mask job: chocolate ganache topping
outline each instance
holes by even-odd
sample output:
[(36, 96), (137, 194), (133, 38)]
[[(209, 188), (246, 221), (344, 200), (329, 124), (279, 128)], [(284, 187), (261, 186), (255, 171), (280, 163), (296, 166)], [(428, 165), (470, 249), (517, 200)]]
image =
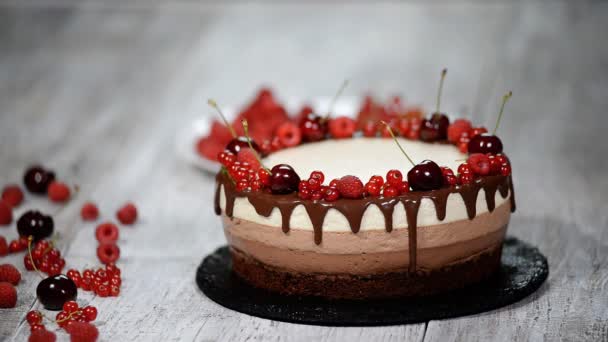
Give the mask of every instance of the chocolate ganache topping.
[(363, 216), (368, 206), (375, 205), (379, 208), (385, 219), (386, 232), (391, 232), (393, 228), (393, 210), (398, 203), (402, 203), (405, 208), (408, 227), (408, 241), (410, 257), (409, 271), (413, 272), (416, 268), (417, 234), (417, 222), (418, 210), (422, 199), (427, 198), (433, 201), (436, 211), (437, 219), (441, 221), (446, 217), (447, 198), (452, 193), (459, 193), (464, 201), (469, 219), (473, 219), (476, 215), (476, 204), (479, 191), (484, 189), (487, 207), (491, 213), (495, 208), (495, 195), (498, 190), (504, 199), (511, 193), (510, 199), (511, 211), (515, 211), (515, 201), (511, 176), (487, 176), (479, 178), (469, 184), (429, 191), (414, 191), (393, 198), (375, 197), (368, 197), (360, 199), (340, 199), (332, 202), (304, 200), (299, 198), (296, 193), (280, 195), (263, 192), (237, 192), (235, 185), (226, 173), (221, 172), (216, 176), (217, 184), (214, 202), (216, 215), (221, 215), (220, 198), (220, 190), (224, 188), (226, 203), (225, 213), (227, 217), (233, 218), (234, 203), (237, 197), (246, 197), (259, 215), (266, 217), (270, 216), (274, 208), (278, 208), (282, 218), (282, 229), (286, 234), (290, 229), (291, 214), (298, 205), (303, 205), (311, 220), (314, 232), (314, 240), (317, 245), (322, 243), (322, 229), (324, 220), (329, 209), (336, 209), (346, 217), (353, 233), (359, 232)]

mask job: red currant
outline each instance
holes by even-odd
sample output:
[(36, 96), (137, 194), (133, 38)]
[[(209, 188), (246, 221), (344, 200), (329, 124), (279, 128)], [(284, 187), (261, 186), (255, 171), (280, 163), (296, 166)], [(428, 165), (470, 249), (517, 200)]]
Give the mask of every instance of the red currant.
[(327, 201), (334, 201), (338, 199), (339, 199), (340, 196), (338, 191), (337, 190), (332, 188), (328, 188), (325, 192), (324, 199)]
[(83, 308), (82, 313), (82, 314), (84, 318), (87, 322), (90, 322), (95, 320), (97, 316), (97, 309), (93, 306), (87, 306)]
[(402, 181), (403, 177), (402, 173), (398, 170), (391, 170), (386, 174), (386, 179), (387, 183), (391, 185), (391, 186), (398, 187)]
[(381, 187), (384, 185), (384, 179), (381, 177), (383, 176), (375, 175), (370, 178), (369, 183), (373, 183)]
[(264, 168), (260, 168), (258, 171), (258, 177), (261, 182), (264, 186), (270, 186), (270, 182), (271, 176), (270, 172), (268, 170)]
[(63, 311), (67, 313), (68, 314), (70, 314), (77, 311), (79, 308), (77, 302), (72, 300), (73, 301), (68, 301), (63, 304)]
[(312, 193), (310, 198), (312, 199), (310, 200), (317, 201), (323, 199), (323, 193), (322, 195), (321, 191), (316, 191)]
[(309, 179), (318, 179), (320, 184), (323, 184), (325, 178), (324, 174), (320, 171), (313, 171), (310, 175)]
[(470, 172), (466, 173), (460, 173), (458, 176), (458, 183), (462, 185), (467, 184), (469, 184), (473, 182), (474, 178), (473, 174)]
[(458, 182), (458, 178), (453, 174), (446, 174), (448, 175), (444, 175), (444, 183), (449, 186), (453, 186), (457, 184)]
[(391, 185), (387, 186), (386, 186), (383, 191), (383, 196), (386, 197), (395, 197), (399, 195), (399, 191), (398, 188)]
[(236, 190), (240, 192), (246, 191), (249, 187), (249, 184), (247, 180), (246, 179), (242, 179), (238, 181), (236, 185)]
[(27, 312), (26, 319), (27, 321), (30, 326), (36, 324), (41, 324), (43, 319), (42, 315), (39, 311), (35, 310), (34, 310)]
[(307, 188), (302, 188), (298, 193), (299, 198), (304, 199), (302, 200), (307, 200), (311, 198), (311, 191)]
[(397, 188), (400, 194), (408, 193), (410, 191), (410, 187), (408, 182), (406, 181), (402, 181)]
[(470, 173), (472, 172), (471, 168), (469, 164), (465, 162), (465, 163), (460, 164), (458, 168), (458, 174)]
[(509, 176), (511, 173), (512, 172), (511, 167), (509, 164), (505, 163), (506, 164), (501, 165), (500, 170), (500, 174), (504, 176)]
[(379, 196), (381, 191), (381, 187), (383, 187), (377, 183), (373, 183), (371, 180), (365, 185), (365, 189), (367, 193), (371, 196)]
[(310, 178), (308, 181), (308, 188), (314, 191), (318, 191), (321, 187), (322, 184), (319, 179), (315, 178)]

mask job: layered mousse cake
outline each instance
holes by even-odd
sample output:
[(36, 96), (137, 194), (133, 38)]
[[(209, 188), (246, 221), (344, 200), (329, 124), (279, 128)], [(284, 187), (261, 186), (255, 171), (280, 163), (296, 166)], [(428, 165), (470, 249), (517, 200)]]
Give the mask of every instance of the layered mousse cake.
[[(256, 287), (288, 295), (301, 295), (340, 299), (384, 298), (427, 295), (463, 287), (491, 276), (500, 266), (501, 250), (511, 213), (516, 209), (509, 161), (503, 153), (501, 140), (481, 127), (472, 127), (469, 121), (460, 119), (450, 123), (446, 115), (437, 112), (427, 119), (413, 115), (389, 116), (390, 121), (368, 120), (364, 123), (345, 117), (323, 117), (310, 113), (298, 123), (285, 122), (276, 130), (281, 144), (256, 144), (247, 139), (235, 138), (218, 157), (223, 166), (216, 179), (215, 210), (221, 216), (232, 257), (233, 271), (245, 281)], [(249, 136), (245, 122), (245, 135)]]

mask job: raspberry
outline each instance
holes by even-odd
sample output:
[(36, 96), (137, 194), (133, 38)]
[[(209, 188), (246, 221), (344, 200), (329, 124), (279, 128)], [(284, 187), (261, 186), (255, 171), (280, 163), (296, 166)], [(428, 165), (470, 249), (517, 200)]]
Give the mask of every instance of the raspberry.
[(2, 236), (0, 236), (0, 256), (4, 256), (8, 254), (9, 252), (8, 244), (7, 243), (6, 239)]
[(467, 161), (471, 168), (471, 169), (475, 174), (483, 176), (490, 174), (490, 161), (488, 157), (484, 154), (479, 153), (475, 153), (470, 155)]
[(21, 189), (16, 185), (9, 185), (4, 187), (1, 197), (2, 201), (14, 208), (19, 206), (22, 202), (24, 198), (24, 195)]
[(342, 197), (347, 198), (353, 199), (362, 198), (364, 190), (364, 185), (358, 177), (349, 175), (343, 177), (339, 180), (337, 185), (337, 189)]
[(49, 331), (45, 329), (42, 329), (38, 330), (32, 331), (29, 337), (28, 342), (55, 342), (56, 340), (56, 335), (52, 332)]
[(134, 223), (136, 221), (138, 213), (137, 214), (137, 209), (133, 203), (128, 203), (119, 209), (119, 210), (116, 215), (119, 221), (123, 224), (130, 225)]
[(96, 341), (99, 335), (98, 329), (93, 325), (89, 323), (83, 322), (74, 322), (66, 326), (66, 331), (69, 333), (71, 342), (92, 342)]
[(90, 202), (86, 202), (81, 209), (81, 216), (84, 221), (93, 221), (97, 219), (99, 215), (99, 211), (97, 207), (94, 203)]
[(276, 131), (276, 135), (278, 138), (282, 146), (287, 147), (291, 147), (299, 145), (302, 139), (302, 133), (299, 127), (295, 124), (291, 122), (285, 122), (278, 126)]
[(0, 225), (9, 225), (12, 221), (13, 218), (12, 213), (12, 207), (3, 200), (0, 200)]
[(97, 251), (97, 255), (99, 259), (102, 263), (106, 264), (114, 262), (118, 259), (120, 255), (120, 251), (117, 245), (112, 243), (103, 243), (98, 246)]
[(337, 139), (348, 138), (352, 137), (356, 127), (356, 123), (353, 119), (344, 116), (338, 117), (329, 121), (329, 129), (330, 133), (333, 137)]
[(114, 224), (110, 222), (106, 222), (97, 226), (95, 233), (96, 239), (101, 243), (112, 243), (117, 240), (119, 236), (119, 232), (118, 227)]
[(63, 182), (54, 181), (49, 185), (48, 190), (48, 196), (51, 201), (60, 203), (69, 200), (70, 196), (70, 188)]
[(8, 282), (14, 285), (17, 285), (21, 279), (21, 275), (19, 271), (13, 265), (9, 264), (3, 264), (1, 265), (0, 266), (0, 282)]
[(257, 160), (255, 152), (249, 148), (244, 148), (239, 151), (237, 156), (237, 160), (242, 163), (248, 163), (253, 170), (258, 170), (261, 166), (258, 160)]
[(454, 143), (458, 143), (462, 134), (469, 131), (472, 127), (470, 121), (465, 119), (456, 119), (448, 128), (447, 133), (448, 137), (448, 141)]
[(11, 308), (15, 307), (17, 300), (17, 293), (15, 287), (11, 283), (7, 282), (0, 282), (0, 308)]
[(217, 160), (217, 155), (225, 149), (226, 143), (222, 143), (215, 140), (210, 137), (207, 137), (199, 139), (195, 147), (198, 154), (203, 157), (212, 160)]

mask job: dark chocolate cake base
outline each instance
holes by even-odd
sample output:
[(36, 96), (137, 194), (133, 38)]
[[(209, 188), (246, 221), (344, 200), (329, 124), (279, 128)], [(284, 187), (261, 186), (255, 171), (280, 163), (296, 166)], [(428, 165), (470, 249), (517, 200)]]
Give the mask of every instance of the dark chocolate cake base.
[(489, 278), (479, 283), (449, 292), (423, 297), (412, 297), (388, 299), (358, 300), (333, 300), (308, 296), (286, 296), (254, 287), (244, 281), (233, 272), (231, 255), (228, 247), (223, 247), (205, 258), (197, 270), (196, 281), (203, 293), (218, 304), (236, 311), (259, 317), (294, 323), (334, 326), (374, 326), (425, 322), (431, 320), (457, 317), (479, 313), (502, 307), (520, 300), (537, 290), (547, 278), (549, 270), (546, 258), (535, 248), (514, 238), (507, 238), (503, 244), (501, 264), (496, 272)]
[(350, 274), (334, 275), (307, 273), (294, 273), (264, 264), (234, 248), (230, 248), (233, 270), (236, 274), (255, 287), (287, 295), (317, 296), (334, 299), (364, 299), (423, 296), (460, 288), (480, 281), (489, 277), (499, 268), (502, 245), (498, 245), (468, 259), (444, 267), (440, 269), (427, 271), (421, 270), (414, 273), (406, 272), (392, 272), (370, 275), (354, 275)]

